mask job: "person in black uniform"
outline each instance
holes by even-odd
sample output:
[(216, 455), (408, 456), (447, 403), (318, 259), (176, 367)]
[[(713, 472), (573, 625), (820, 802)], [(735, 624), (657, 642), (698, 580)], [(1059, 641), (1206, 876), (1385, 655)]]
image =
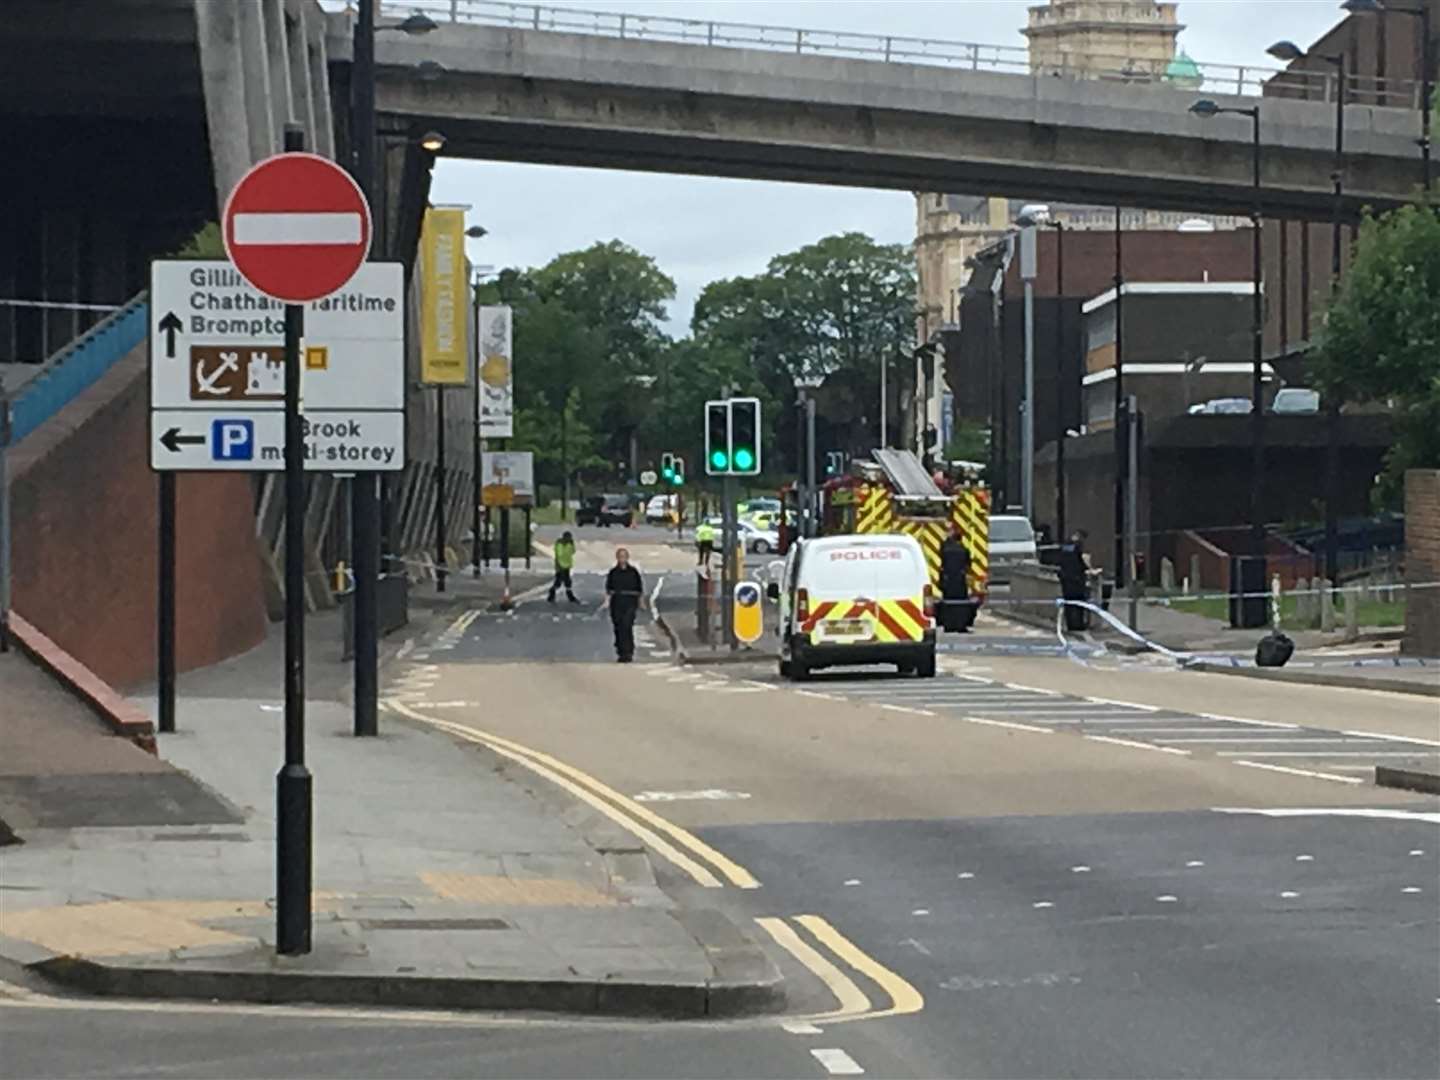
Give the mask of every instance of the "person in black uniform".
[(940, 548), (940, 583), (942, 598), (946, 600), (968, 600), (968, 576), (970, 561), (969, 553), (957, 529), (952, 529)]
[[(1061, 546), (1057, 563), (1057, 568), (1063, 599), (1070, 601), (1084, 601), (1089, 599), (1089, 579), (1093, 572), (1084, 545), (1086, 535), (1083, 530), (1077, 530), (1072, 533), (1069, 541)], [(1079, 631), (1088, 629), (1090, 624), (1090, 612), (1086, 609), (1068, 603), (1065, 608), (1065, 625), (1069, 631)]]
[(614, 642), (618, 663), (632, 663), (635, 648), (633, 629), (637, 613), (644, 600), (642, 577), (637, 568), (630, 564), (628, 550), (622, 547), (616, 550), (616, 564), (607, 574), (605, 585), (606, 596), (605, 605), (609, 610), (614, 632)]

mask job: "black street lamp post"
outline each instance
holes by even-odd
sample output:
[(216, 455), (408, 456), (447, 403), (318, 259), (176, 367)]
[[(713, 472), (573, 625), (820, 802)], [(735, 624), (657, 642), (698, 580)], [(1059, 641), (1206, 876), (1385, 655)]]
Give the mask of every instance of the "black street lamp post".
[(1258, 557), (1264, 556), (1264, 415), (1263, 380), (1262, 224), (1260, 202), (1262, 171), (1262, 151), (1260, 135), (1261, 111), (1259, 105), (1247, 107), (1223, 107), (1208, 99), (1200, 99), (1189, 108), (1192, 114), (1207, 118), (1226, 113), (1247, 116), (1252, 120), (1252, 166), (1255, 203), (1252, 213), (1252, 403), (1251, 426), (1252, 458), (1250, 502), (1250, 525), (1252, 554)]

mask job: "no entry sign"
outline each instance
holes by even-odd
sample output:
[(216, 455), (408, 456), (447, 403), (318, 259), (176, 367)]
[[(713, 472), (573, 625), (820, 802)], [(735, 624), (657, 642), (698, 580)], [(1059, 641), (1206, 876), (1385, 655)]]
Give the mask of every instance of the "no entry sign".
[(345, 285), (367, 257), (371, 235), (370, 211), (362, 192), (346, 171), (328, 159), (310, 153), (288, 152), (269, 157), (253, 166), (234, 187), (225, 207), (222, 226), (226, 252), (237, 270), (260, 292), (285, 303), (302, 303), (328, 296)]

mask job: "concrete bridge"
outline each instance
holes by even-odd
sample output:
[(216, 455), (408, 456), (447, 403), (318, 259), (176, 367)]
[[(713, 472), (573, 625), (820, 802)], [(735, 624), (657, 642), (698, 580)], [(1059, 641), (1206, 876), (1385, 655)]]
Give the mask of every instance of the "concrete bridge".
[[(447, 136), (446, 156), (606, 167), (915, 190), (1001, 192), (1020, 197), (1234, 213), (1253, 209), (1251, 123), (1247, 117), (1196, 118), (1186, 110), (1202, 93), (1174, 86), (1020, 73), (808, 52), (798, 36), (793, 52), (656, 39), (653, 19), (604, 26), (587, 33), (536, 28), (575, 25), (582, 12), (471, 0), (444, 0), (425, 7), (442, 25), (427, 36), (382, 35), (377, 46), (380, 117), (395, 130), (438, 128)], [(1317, 220), (1330, 215), (1334, 105), (1274, 96), (1225, 97), (1205, 92), (1223, 104), (1261, 105), (1264, 153), (1261, 206), (1266, 216)], [(1356, 104), (1347, 109), (1347, 214), (1405, 199), (1418, 182), (1418, 117), (1412, 109)], [(330, 17), (329, 56), (343, 63), (350, 55), (343, 17)], [(385, 9), (391, 16), (410, 12), (414, 0)]]

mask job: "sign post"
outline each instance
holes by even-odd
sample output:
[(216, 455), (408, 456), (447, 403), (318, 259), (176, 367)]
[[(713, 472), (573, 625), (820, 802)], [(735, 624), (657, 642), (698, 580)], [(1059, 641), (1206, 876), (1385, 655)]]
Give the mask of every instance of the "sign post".
[[(285, 758), (277, 779), (277, 952), (302, 955), (311, 949), (312, 853), (312, 777), (305, 763), (304, 540), (305, 471), (316, 447), (306, 439), (318, 420), (301, 414), (301, 352), (306, 303), (330, 296), (348, 283), (365, 260), (369, 248), (371, 225), (367, 201), (348, 174), (328, 160), (304, 153), (304, 132), (298, 125), (285, 126), (284, 153), (259, 162), (238, 182), (225, 207), (222, 228), (227, 253), (246, 282), (283, 306), (283, 455), (285, 502), (285, 633), (284, 640)], [(247, 422), (239, 417), (213, 419), (208, 441), (212, 463), (253, 462), (259, 440), (257, 420), (272, 413), (259, 412)], [(186, 360), (186, 380), (205, 394), (215, 394), (240, 361), (236, 351), (215, 357), (219, 366), (206, 370), (196, 364), (196, 350)], [(273, 359), (263, 350), (251, 350), (242, 397), (257, 397), (273, 383)], [(170, 427), (159, 443), (177, 455), (188, 437), (204, 447), (205, 436), (185, 435)], [(329, 355), (307, 350), (307, 366), (328, 370)], [(353, 418), (339, 433), (342, 439), (361, 434), (362, 425)], [(225, 397), (234, 383), (223, 384)]]

